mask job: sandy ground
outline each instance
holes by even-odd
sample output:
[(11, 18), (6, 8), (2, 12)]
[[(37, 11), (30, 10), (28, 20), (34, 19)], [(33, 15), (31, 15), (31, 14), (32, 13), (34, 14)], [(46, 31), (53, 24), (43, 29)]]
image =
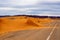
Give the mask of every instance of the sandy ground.
[(47, 18), (42, 18), (44, 19), (39, 18), (35, 18), (23, 17), (16, 17), (10, 18), (12, 17), (7, 17), (5, 18), (0, 18), (0, 30), (1, 28), (0, 33), (0, 40), (60, 40), (60, 24), (59, 20), (55, 20)]
[(44, 27), (48, 27), (51, 22), (52, 24), (53, 20), (52, 19), (46, 18), (39, 18), (27, 17), (23, 16), (17, 17), (19, 16), (15, 17), (6, 17), (0, 18), (0, 34), (3, 33), (11, 31), (16, 31), (21, 30), (34, 29), (38, 29)]

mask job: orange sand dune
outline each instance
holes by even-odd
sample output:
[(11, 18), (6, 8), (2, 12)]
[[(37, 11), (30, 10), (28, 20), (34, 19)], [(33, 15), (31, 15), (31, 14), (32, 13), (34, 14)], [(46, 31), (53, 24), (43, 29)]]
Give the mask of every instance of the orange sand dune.
[(6, 17), (0, 18), (0, 34), (3, 33), (8, 32), (21, 30), (25, 30), (30, 29), (31, 30), (32, 29), (36, 29), (44, 27), (50, 27), (47, 25), (45, 25), (51, 22), (53, 22), (53, 20), (49, 18), (36, 18), (23, 16), (13, 16), (11, 17)]

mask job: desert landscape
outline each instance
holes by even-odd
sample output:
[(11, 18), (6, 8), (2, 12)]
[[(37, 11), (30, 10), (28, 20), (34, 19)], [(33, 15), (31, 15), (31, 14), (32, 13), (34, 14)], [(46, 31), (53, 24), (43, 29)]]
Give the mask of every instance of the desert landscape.
[(0, 23), (1, 27), (0, 25), (1, 29), (1, 33), (12, 31), (23, 30), (31, 29), (35, 29), (44, 27), (48, 27), (48, 24), (54, 21), (55, 20), (53, 20), (49, 18), (36, 18), (23, 16), (12, 16), (10, 17), (6, 17), (0, 18)]
[[(15, 38), (16, 38), (16, 40), (57, 40), (57, 39), (59, 40), (60, 38), (59, 37), (60, 37), (59, 33), (60, 33), (59, 31), (60, 29), (59, 29), (60, 27), (59, 24), (60, 22), (59, 21), (60, 19), (59, 18), (39, 18), (39, 17), (29, 17), (29, 16), (9, 16), (9, 17), (2, 17), (0, 18), (0, 34), (1, 36), (0, 36), (0, 40), (15, 40)], [(16, 36), (16, 37), (14, 37), (14, 35), (12, 34), (21, 35), (21, 36)], [(8, 36), (11, 36), (12, 38), (8, 38)], [(51, 37), (50, 38), (48, 38), (49, 37), (49, 34)], [(4, 39), (5, 37), (7, 37), (7, 39)], [(59, 36), (57, 36), (58, 33)], [(52, 34), (50, 35), (50, 33)], [(28, 37), (26, 37), (27, 35)], [(53, 33), (50, 32), (53, 32)], [(55, 38), (58, 37), (58, 38)], [(57, 30), (58, 30), (58, 31)], [(57, 33), (56, 33), (57, 32)], [(29, 36), (28, 35), (29, 35)], [(40, 36), (39, 36), (40, 35)], [(54, 36), (54, 37), (53, 37)], [(35, 38), (36, 38), (36, 39)]]

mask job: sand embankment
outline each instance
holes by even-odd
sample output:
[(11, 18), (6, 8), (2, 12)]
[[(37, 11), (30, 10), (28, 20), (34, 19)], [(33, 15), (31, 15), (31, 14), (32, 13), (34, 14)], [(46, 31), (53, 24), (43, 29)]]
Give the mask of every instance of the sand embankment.
[(20, 16), (13, 16), (9, 17), (4, 17), (0, 18), (0, 34), (3, 33), (7, 32), (6, 33), (8, 32), (21, 30), (26, 30), (31, 29), (29, 30), (33, 29), (46, 28), (47, 27), (48, 28), (50, 23), (51, 23), (55, 20), (53, 20), (49, 18), (36, 18), (32, 17)]

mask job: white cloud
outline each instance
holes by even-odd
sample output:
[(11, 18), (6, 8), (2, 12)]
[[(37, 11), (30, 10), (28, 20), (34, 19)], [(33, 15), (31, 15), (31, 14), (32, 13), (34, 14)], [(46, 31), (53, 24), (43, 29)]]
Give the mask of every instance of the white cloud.
[(38, 9), (40, 9), (35, 7), (36, 8), (31, 7), (33, 8), (18, 8), (6, 7), (0, 7), (0, 10), (15, 10), (22, 11), (26, 11), (36, 9), (34, 10)]
[(45, 2), (59, 2), (60, 0), (42, 0)]
[(60, 0), (7, 0), (3, 1), (5, 0), (0, 0), (0, 4), (3, 3), (1, 4), (13, 5), (18, 5), (22, 6), (29, 5), (36, 5), (38, 3), (49, 2), (60, 2)]
[[(56, 5), (54, 4), (54, 5), (46, 5), (44, 4), (43, 6), (42, 4), (39, 3), (49, 2), (48, 3), (51, 2), (51, 3), (54, 3), (54, 2), (60, 2), (60, 0), (9, 0), (8, 1), (6, 0), (5, 2), (4, 0), (1, 1), (1, 0), (0, 0), (1, 2), (0, 2), (0, 6), (3, 6), (3, 7), (0, 7), (0, 15), (4, 14), (3, 15), (6, 15), (6, 14), (10, 15), (11, 14), (11, 15), (15, 15), (15, 14), (18, 15), (18, 14), (28, 14), (28, 15), (54, 15), (54, 12), (55, 12), (55, 14), (60, 14), (60, 12), (57, 11), (60, 11), (60, 9), (59, 9), (60, 7), (57, 4)], [(16, 7), (17, 5), (19, 8)], [(29, 6), (31, 6), (29, 7)], [(34, 11), (34, 10), (36, 10)], [(54, 6), (55, 5), (55, 6)], [(14, 8), (15, 7), (15, 8)], [(34, 14), (35, 13), (35, 14)]]
[(5, 7), (0, 7), (0, 10), (7, 10), (5, 11), (12, 10), (23, 11), (27, 11), (29, 9), (25, 8), (17, 8)]
[(24, 15), (22, 14), (27, 14), (29, 10), (30, 12), (34, 9), (35, 9), (35, 10), (39, 8), (17, 8), (7, 7), (0, 7), (0, 15), (20, 15), (18, 14), (22, 15), (20, 14)]
[(22, 6), (27, 5), (33, 5), (37, 3), (39, 1), (37, 0), (9, 0), (6, 2), (2, 1), (6, 4), (7, 2), (7, 4), (16, 5), (22, 5), (20, 6), (24, 5)]

